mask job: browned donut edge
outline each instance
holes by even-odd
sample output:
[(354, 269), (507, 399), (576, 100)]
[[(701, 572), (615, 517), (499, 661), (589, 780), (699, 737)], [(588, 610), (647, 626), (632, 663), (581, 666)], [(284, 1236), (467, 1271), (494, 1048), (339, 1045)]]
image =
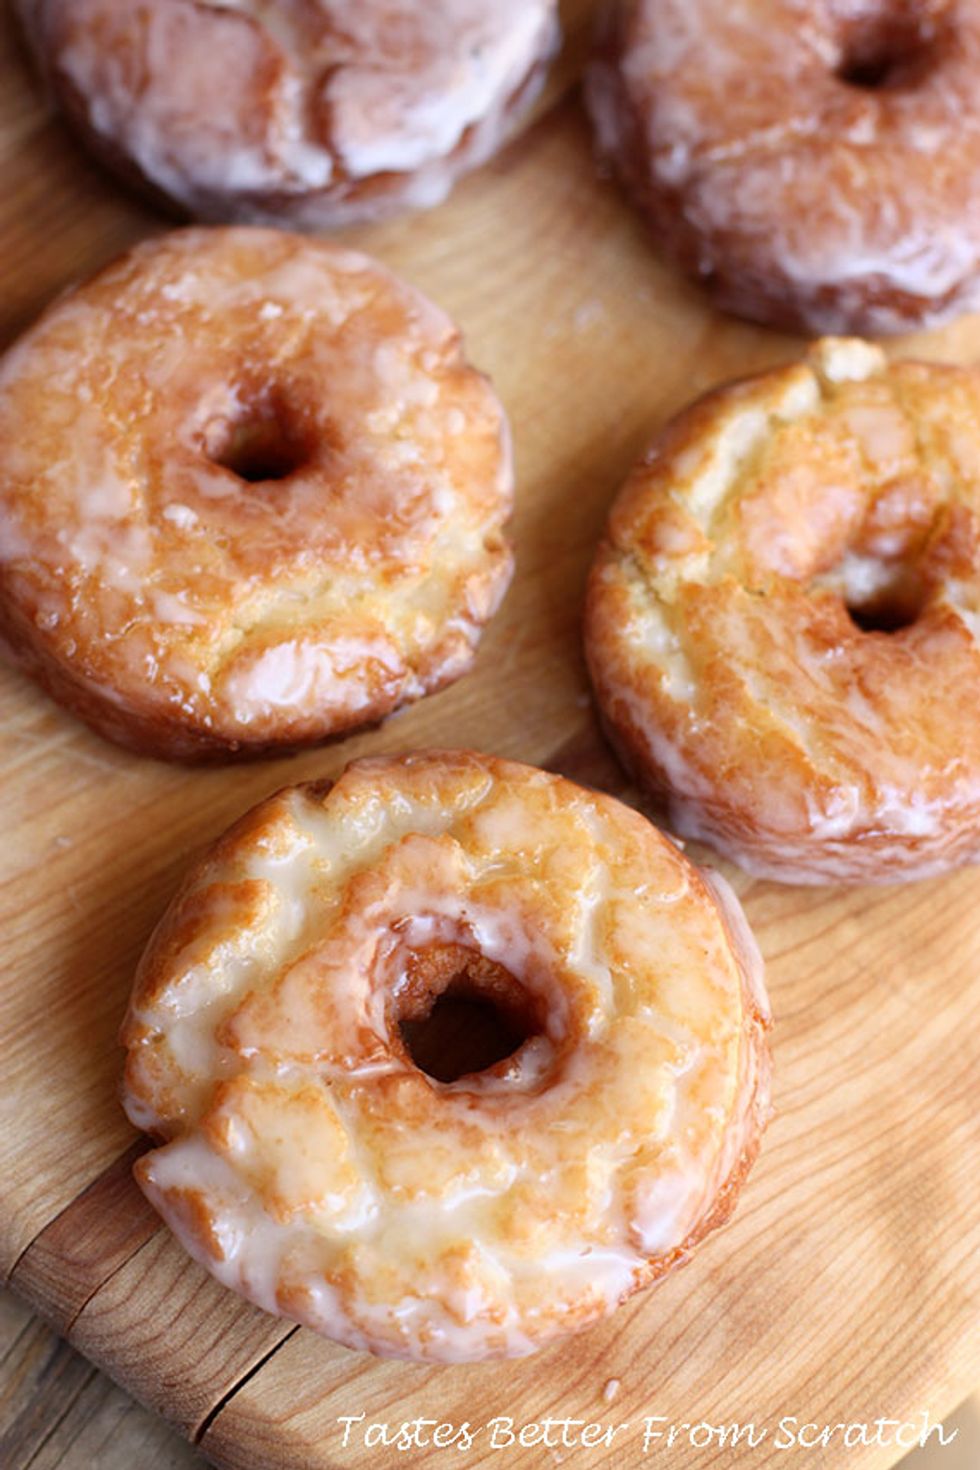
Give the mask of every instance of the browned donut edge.
[[(393, 702), (379, 697), (348, 722), (297, 741), (230, 739), (191, 723), (178, 709), (169, 719), (157, 710), (141, 709), (135, 701), (125, 699), (115, 691), (110, 694), (35, 645), (25, 620), (4, 595), (3, 576), (0, 570), (0, 655), (34, 681), (60, 708), (109, 742), (141, 756), (190, 765), (204, 765), (291, 755), (311, 748), (328, 746), (379, 726), (397, 711), (443, 690), (470, 674), (480, 651), (475, 647), (463, 668), (457, 660), (451, 672), (427, 678), (422, 673), (423, 689)], [(504, 537), (506, 548), (511, 550), (511, 539)]]
[[(152, 1004), (165, 984), (175, 955), (184, 947), (187, 932), (180, 927), (183, 922), (182, 907), (186, 900), (203, 882), (211, 870), (232, 858), (242, 840), (260, 835), (268, 821), (274, 821), (279, 804), (291, 793), (298, 792), (313, 802), (324, 803), (336, 783), (332, 778), (322, 777), (303, 782), (285, 784), (249, 807), (219, 833), (200, 847), (188, 865), (146, 941), (136, 968), (125, 1016), (119, 1027), (119, 1044), (129, 1052), (141, 1033), (140, 1024), (133, 1021), (133, 1013), (142, 1004)], [(142, 1102), (150, 1102), (146, 1096), (124, 1079), (132, 1095)], [(150, 1135), (162, 1142), (173, 1134), (158, 1130)]]
[(735, 1210), (748, 1176), (760, 1152), (763, 1135), (773, 1115), (771, 1100), (772, 1057), (768, 1036), (772, 1026), (771, 1017), (763, 1012), (748, 974), (742, 947), (716, 894), (708, 885), (701, 870), (692, 864), (706, 895), (715, 907), (739, 970), (745, 1017), (743, 1025), (744, 1066), (753, 1078), (753, 1087), (745, 1108), (743, 1145), (734, 1165), (710, 1203), (704, 1215), (677, 1248), (650, 1263), (649, 1272), (638, 1281), (635, 1290), (657, 1284), (674, 1270), (688, 1263), (696, 1249), (705, 1238), (728, 1223)]

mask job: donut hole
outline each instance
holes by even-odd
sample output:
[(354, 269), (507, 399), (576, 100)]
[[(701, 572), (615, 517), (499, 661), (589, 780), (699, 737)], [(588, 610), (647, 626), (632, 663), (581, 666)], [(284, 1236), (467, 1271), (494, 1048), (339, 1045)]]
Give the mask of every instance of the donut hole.
[(248, 396), (237, 415), (211, 426), (206, 437), (206, 453), (211, 462), (228, 471), (242, 481), (251, 484), (261, 484), (285, 480), (309, 463), (313, 453), (309, 433), (281, 394), (274, 392)]
[(877, 566), (878, 575), (873, 577), (845, 578), (841, 596), (851, 623), (862, 633), (894, 634), (915, 624), (923, 611), (926, 599), (925, 586), (912, 568), (901, 565), (891, 567), (879, 562)]
[(490, 1071), (513, 1056), (525, 1042), (543, 1031), (543, 1019), (525, 987), (501, 964), (461, 945), (434, 945), (410, 954), (404, 984), (397, 995), (395, 1019), (405, 1051), (418, 1069), (439, 1083), (452, 1083), (465, 1076)]
[(885, 10), (877, 16), (866, 18), (852, 25), (844, 39), (841, 57), (836, 70), (836, 77), (847, 86), (867, 91), (895, 90), (916, 85), (935, 60), (937, 37), (935, 20), (912, 14), (904, 8), (896, 12)]
[(897, 600), (881, 600), (871, 605), (855, 606), (846, 605), (848, 614), (852, 622), (858, 630), (864, 633), (881, 633), (892, 634), (913, 625), (918, 620), (918, 609), (913, 609)]

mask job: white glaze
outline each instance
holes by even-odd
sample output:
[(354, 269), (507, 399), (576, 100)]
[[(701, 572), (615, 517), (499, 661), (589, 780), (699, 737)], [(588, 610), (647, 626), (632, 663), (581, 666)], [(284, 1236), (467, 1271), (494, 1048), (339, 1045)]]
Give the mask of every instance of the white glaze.
[[(892, 882), (926, 877), (980, 857), (980, 748), (971, 711), (980, 685), (980, 464), (963, 452), (963, 438), (980, 433), (980, 389), (973, 373), (914, 364), (888, 365), (879, 347), (831, 338), (812, 347), (806, 362), (721, 390), (666, 432), (662, 448), (640, 463), (612, 514), (610, 536), (592, 573), (587, 631), (589, 661), (605, 718), (624, 758), (665, 802), (673, 830), (716, 847), (752, 872), (790, 882)], [(861, 633), (848, 613), (909, 589), (923, 588), (911, 626), (893, 633)]]
[[(601, 150), (616, 163), (633, 195), (652, 220), (659, 241), (688, 273), (700, 276), (724, 308), (756, 320), (818, 332), (884, 333), (905, 330), (975, 306), (980, 295), (980, 123), (974, 82), (980, 54), (980, 6), (973, 0), (924, 6), (887, 2), (873, 7), (840, 5), (834, 0), (773, 0), (614, 0), (604, 11), (605, 37), (588, 76), (587, 93)], [(921, 20), (917, 71), (876, 89), (850, 85), (842, 77), (854, 31), (872, 28), (880, 16), (884, 38)]]
[[(513, 558), (501, 532), (510, 512), (513, 481), (511, 441), (501, 407), (488, 383), (465, 363), (456, 330), (446, 314), (364, 256), (275, 230), (186, 230), (143, 244), (53, 306), (0, 363), (0, 634), (8, 619), (38, 630), (30, 651), (67, 703), (84, 678), (86, 717), (98, 723), (89, 692), (110, 690), (140, 724), (133, 741), (145, 749), (155, 720), (164, 754), (193, 754), (198, 746), (303, 742), (384, 714), (464, 673), (508, 582)], [(305, 424), (302, 463), (287, 477), (256, 488), (225, 466), (222, 450), (239, 426), (268, 411), (270, 396), (283, 418)]]
[[(179, 902), (206, 919), (188, 943), (189, 969), (178, 952), (147, 951), (125, 1030), (130, 1050), (125, 1103), (133, 1119), (175, 1138), (140, 1164), (140, 1182), (183, 1242), (220, 1279), (269, 1310), (284, 1311), (338, 1341), (392, 1355), (454, 1361), (525, 1351), (611, 1310), (702, 1225), (724, 1183), (743, 1169), (768, 1112), (762, 1028), (768, 1015), (758, 956), (729, 890), (706, 886), (677, 850), (628, 809), (543, 773), (462, 752), (355, 764), (326, 798), (300, 788), (273, 797), (238, 840), (203, 862)], [(421, 1075), (392, 1034), (392, 1015), (415, 955), (457, 943), (497, 963), (543, 1001), (544, 1030), (496, 1069), (443, 1086)], [(236, 917), (243, 885), (257, 884), (248, 918)]]
[(557, 42), (556, 0), (432, 0), (427, 4), (348, 5), (340, 0), (240, 0), (214, 7), (197, 0), (155, 0), (141, 7), (141, 26), (135, 29), (109, 0), (49, 0), (44, 7), (20, 0), (27, 25), (57, 87), (67, 90), (94, 135), (112, 153), (120, 151), (145, 179), (202, 217), (290, 223), (305, 228), (335, 227), (407, 207), (428, 207), (445, 197), (456, 177), (494, 153), (510, 128), (514, 111), (528, 104)]

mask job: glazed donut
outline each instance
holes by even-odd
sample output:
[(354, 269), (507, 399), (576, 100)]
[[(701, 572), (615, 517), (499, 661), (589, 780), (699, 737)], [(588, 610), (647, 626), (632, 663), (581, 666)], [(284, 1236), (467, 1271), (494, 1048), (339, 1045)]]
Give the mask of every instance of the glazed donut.
[(513, 558), (502, 531), (513, 498), (509, 436), (501, 405), (485, 380), (464, 362), (457, 330), (441, 311), (366, 257), (297, 236), (242, 228), (185, 231), (142, 244), (50, 309), (0, 363), (0, 634), (16, 657), (52, 695), (106, 736), (147, 754), (190, 760), (306, 744), (380, 718), (463, 674), (509, 581)]
[(25, 27), (56, 98), (89, 146), (118, 173), (204, 219), (284, 224), (307, 229), (335, 228), (441, 202), (459, 176), (484, 162), (498, 149), (539, 90), (559, 40), (556, 0), (266, 0), (18, 0)]
[(721, 308), (774, 326), (820, 332), (894, 333), (978, 306), (980, 291), (980, 0), (615, 0), (609, 7), (586, 89), (601, 151), (615, 165), (669, 255), (688, 273), (700, 279)]
[[(388, 1356), (450, 1361), (521, 1355), (605, 1315), (638, 1288), (662, 1277), (730, 1213), (768, 1117), (767, 1006), (759, 956), (731, 890), (701, 873), (638, 813), (549, 773), (464, 751), (357, 761), (337, 781), (285, 789), (246, 815), (190, 873), (141, 960), (123, 1038), (128, 1050), (124, 1097), (130, 1120), (165, 1142), (135, 1165), (140, 1185), (188, 1250), (220, 1280), (270, 1312), (285, 1314), (346, 1345)], [(468, 1074), (416, 1065), (402, 1032), (447, 997), (478, 999), (506, 1016), (512, 1054)]]
[(671, 423), (630, 476), (613, 510), (591, 574), (586, 615), (587, 658), (606, 725), (626, 764), (667, 806), (670, 826), (684, 836), (702, 839), (754, 873), (792, 882), (886, 882), (930, 876), (980, 856), (980, 371), (912, 362), (889, 365), (880, 349), (857, 340), (828, 339), (815, 345), (806, 360), (715, 391)]

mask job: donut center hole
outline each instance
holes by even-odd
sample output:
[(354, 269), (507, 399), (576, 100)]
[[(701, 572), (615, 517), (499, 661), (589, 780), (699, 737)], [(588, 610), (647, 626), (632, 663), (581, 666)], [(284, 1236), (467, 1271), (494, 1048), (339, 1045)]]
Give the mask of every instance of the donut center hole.
[(852, 623), (863, 633), (882, 633), (891, 634), (913, 625), (917, 620), (918, 612), (898, 602), (885, 600), (866, 606), (848, 606), (847, 610)]
[(310, 438), (279, 394), (268, 393), (254, 397), (244, 405), (238, 415), (211, 427), (207, 435), (206, 452), (211, 462), (227, 470), (247, 484), (262, 484), (284, 480), (305, 466), (311, 458)]
[(898, 565), (893, 567), (881, 566), (878, 577), (846, 579), (841, 593), (851, 623), (863, 633), (894, 634), (915, 624), (923, 611), (926, 599), (926, 590), (913, 568)]
[(931, 64), (936, 40), (935, 22), (905, 13), (880, 15), (854, 23), (845, 38), (841, 59), (836, 71), (837, 78), (848, 86), (867, 91), (893, 90), (917, 83)]
[(526, 988), (502, 965), (465, 946), (437, 944), (410, 953), (404, 982), (396, 999), (396, 1020), (404, 1047), (416, 1067), (439, 1083), (452, 1083), (467, 1075), (488, 1071), (511, 1057), (527, 1040), (543, 1031), (542, 1019)]

